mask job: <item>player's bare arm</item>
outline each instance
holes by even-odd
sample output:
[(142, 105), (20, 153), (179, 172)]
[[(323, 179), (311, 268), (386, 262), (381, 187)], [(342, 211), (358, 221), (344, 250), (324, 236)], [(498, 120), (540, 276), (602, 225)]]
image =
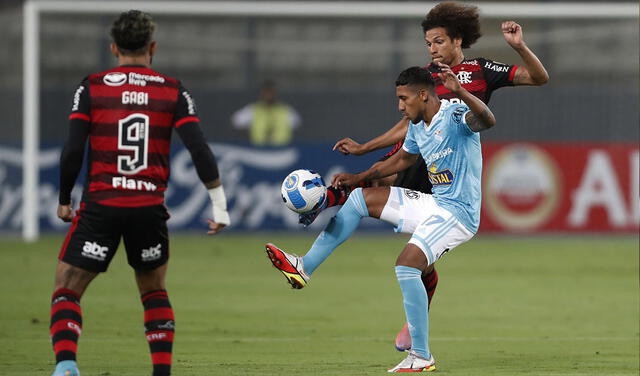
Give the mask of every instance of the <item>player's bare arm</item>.
[(501, 26), (502, 33), (506, 41), (520, 56), (522, 60), (522, 65), (518, 67), (515, 73), (513, 81), (514, 85), (530, 85), (537, 86), (545, 84), (549, 80), (549, 76), (544, 66), (538, 58), (528, 47), (524, 41), (522, 27), (517, 23), (513, 21), (504, 21)]
[(361, 144), (350, 138), (344, 138), (340, 140), (334, 145), (333, 150), (337, 150), (344, 154), (362, 155), (376, 150), (394, 145), (405, 137), (409, 122), (407, 118), (405, 116), (390, 129), (381, 135), (363, 144)]
[(466, 115), (465, 120), (471, 130), (477, 132), (488, 129), (495, 125), (496, 120), (492, 112), (486, 104), (462, 87), (456, 76), (449, 67), (441, 63), (438, 63), (441, 69), (441, 73), (439, 73), (439, 77), (442, 81), (444, 87), (456, 94), (469, 107), (470, 111)]
[(345, 186), (354, 186), (363, 181), (368, 181), (389, 176), (407, 168), (416, 162), (418, 155), (416, 154), (411, 154), (400, 148), (399, 152), (384, 161), (375, 163), (372, 167), (365, 171), (356, 174), (344, 173), (336, 174), (332, 179), (331, 185), (337, 188)]

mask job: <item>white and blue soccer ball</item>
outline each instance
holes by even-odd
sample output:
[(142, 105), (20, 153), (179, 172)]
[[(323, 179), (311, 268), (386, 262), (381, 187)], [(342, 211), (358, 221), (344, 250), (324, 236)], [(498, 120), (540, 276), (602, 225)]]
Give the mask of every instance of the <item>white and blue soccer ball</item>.
[(327, 188), (322, 178), (317, 172), (305, 169), (299, 169), (292, 172), (284, 179), (281, 189), (282, 198), (286, 206), (293, 211), (302, 214), (318, 209), (325, 201), (327, 192)]

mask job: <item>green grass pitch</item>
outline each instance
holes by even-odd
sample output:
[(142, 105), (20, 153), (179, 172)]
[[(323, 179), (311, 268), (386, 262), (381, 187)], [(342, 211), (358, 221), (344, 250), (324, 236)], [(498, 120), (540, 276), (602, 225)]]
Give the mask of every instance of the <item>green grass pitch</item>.
[[(289, 251), (304, 253), (316, 234), (302, 231), (298, 234), (223, 234), (219, 236), (177, 235), (172, 237), (168, 288), (178, 323), (174, 348), (174, 375), (382, 375), (405, 356), (394, 349), (393, 340), (404, 321), (400, 292), (392, 266), (407, 237), (355, 234), (319, 268), (306, 289), (292, 291), (266, 258), (262, 245), (269, 240)], [(438, 375), (639, 375), (639, 304), (638, 237), (576, 236), (530, 237), (497, 237), (480, 235), (445, 255), (437, 264), (440, 280), (430, 313), (430, 346), (437, 360)], [(52, 288), (54, 263), (63, 236), (49, 236), (30, 246), (8, 238), (1, 239), (0, 375), (49, 375), (53, 367), (53, 357), (48, 335), (49, 301)], [(83, 376), (150, 375), (150, 361), (142, 327), (142, 309), (131, 272), (121, 249), (107, 273), (96, 279), (83, 298), (84, 326), (79, 349), (79, 365)]]

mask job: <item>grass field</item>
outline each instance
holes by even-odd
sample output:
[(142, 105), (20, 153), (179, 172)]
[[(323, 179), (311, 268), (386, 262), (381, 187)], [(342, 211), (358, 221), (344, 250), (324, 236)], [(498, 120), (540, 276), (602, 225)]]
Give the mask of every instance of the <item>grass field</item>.
[[(400, 291), (392, 267), (405, 238), (398, 235), (381, 236), (355, 235), (318, 269), (309, 286), (301, 291), (291, 290), (264, 255), (263, 242), (272, 241), (284, 248), (303, 253), (313, 240), (312, 233), (301, 235), (281, 234), (201, 236), (173, 236), (168, 286), (177, 321), (174, 361), (174, 375), (381, 375), (404, 357), (393, 348), (393, 337), (404, 322)], [(438, 262), (440, 280), (430, 314), (431, 348), (438, 361), (438, 375), (639, 375), (639, 286), (637, 237), (579, 237), (561, 236), (540, 238), (479, 236), (451, 252)], [(0, 240), (2, 300), (0, 315), (0, 375), (49, 375), (54, 363), (48, 335), (49, 301), (52, 287), (54, 260), (63, 237), (54, 235), (29, 246), (18, 241)], [(83, 376), (150, 375), (148, 348), (142, 332), (142, 309), (124, 253), (118, 252), (109, 272), (95, 280), (83, 299), (84, 329), (80, 339), (79, 362)]]

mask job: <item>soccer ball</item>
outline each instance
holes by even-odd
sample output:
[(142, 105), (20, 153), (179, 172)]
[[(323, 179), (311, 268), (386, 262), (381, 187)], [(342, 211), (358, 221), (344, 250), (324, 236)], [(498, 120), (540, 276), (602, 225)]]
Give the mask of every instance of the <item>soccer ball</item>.
[(282, 198), (286, 206), (292, 211), (303, 214), (319, 208), (323, 203), (326, 197), (327, 188), (321, 176), (314, 171), (303, 169), (299, 169), (290, 173), (283, 181), (281, 189)]

